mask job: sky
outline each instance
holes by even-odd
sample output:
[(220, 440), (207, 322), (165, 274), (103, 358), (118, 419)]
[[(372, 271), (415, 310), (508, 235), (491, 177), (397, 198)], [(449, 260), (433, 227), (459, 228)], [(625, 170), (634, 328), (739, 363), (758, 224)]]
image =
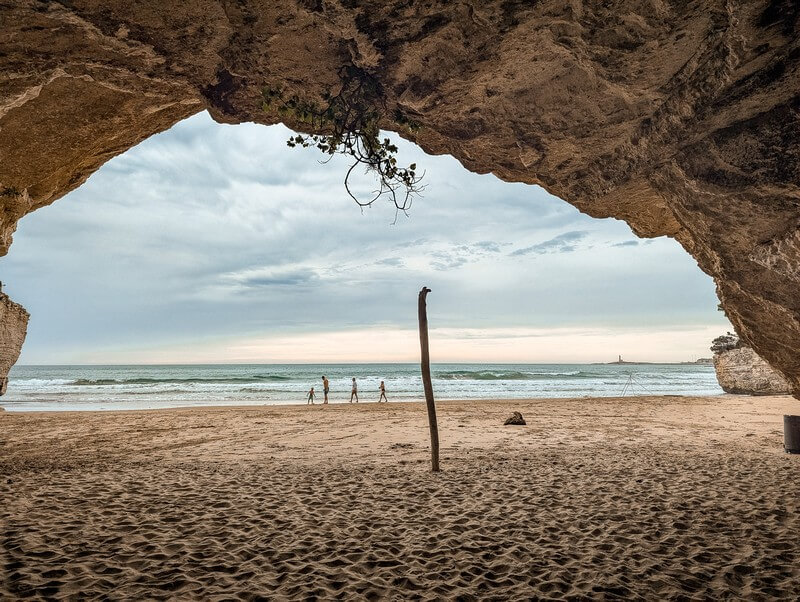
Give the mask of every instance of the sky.
[(428, 302), (432, 362), (586, 362), (615, 360), (678, 361), (707, 357), (711, 339), (732, 328), (718, 309), (713, 282), (673, 239), (638, 239), (623, 221), (592, 219), (541, 188), (470, 173), (451, 157), (426, 155), (413, 144), (398, 139), (398, 161), (425, 171), (425, 190), (406, 217), (382, 200), (363, 210), (347, 197), (342, 181), (349, 164), (343, 156), (324, 164), (318, 150), (286, 147), (291, 131), (282, 126), (220, 125), (201, 112), (109, 161), (80, 188), (21, 220), (8, 256), (0, 259), (0, 277), (7, 293), (32, 313), (20, 364), (418, 362), (417, 293), (423, 285), (432, 289)]

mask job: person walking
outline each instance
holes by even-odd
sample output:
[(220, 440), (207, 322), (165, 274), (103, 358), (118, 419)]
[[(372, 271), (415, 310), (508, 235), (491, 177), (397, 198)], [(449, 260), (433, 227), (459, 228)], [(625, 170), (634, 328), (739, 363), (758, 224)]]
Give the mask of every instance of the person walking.
[(357, 385), (355, 377), (353, 377), (352, 380), (352, 387), (351, 394), (350, 403), (353, 403), (353, 399), (355, 398), (355, 402), (358, 403)]
[(328, 404), (329, 382), (325, 375), (322, 376), (324, 399), (323, 404)]
[(386, 395), (385, 386), (383, 379), (380, 383), (380, 387), (379, 388), (380, 392), (380, 396), (378, 402), (379, 404), (382, 400), (388, 403), (388, 399)]
[(315, 391), (313, 386), (309, 389), (307, 400), (307, 405), (310, 404), (314, 405), (314, 401)]

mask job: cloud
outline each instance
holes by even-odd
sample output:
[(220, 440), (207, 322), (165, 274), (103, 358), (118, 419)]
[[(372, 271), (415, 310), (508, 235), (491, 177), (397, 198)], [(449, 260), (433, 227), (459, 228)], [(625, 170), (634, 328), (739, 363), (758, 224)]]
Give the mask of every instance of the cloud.
[(511, 256), (520, 256), (530, 254), (563, 253), (573, 252), (576, 248), (576, 243), (584, 239), (589, 235), (589, 231), (568, 231), (554, 237), (541, 243), (516, 250), (510, 253)]
[(287, 286), (306, 285), (318, 279), (316, 272), (309, 270), (299, 270), (295, 271), (280, 273), (269, 273), (261, 275), (254, 275), (243, 278), (239, 281), (244, 287), (251, 288), (258, 288), (278, 286)]
[[(545, 326), (721, 323), (721, 331), (731, 328), (717, 310), (713, 283), (675, 241), (661, 238), (612, 250), (608, 241), (629, 241), (633, 236), (627, 225), (617, 220), (594, 220), (536, 186), (505, 183), (493, 176), (468, 173), (454, 158), (426, 155), (410, 142), (398, 141), (400, 161), (425, 167), (427, 189), (409, 214), (396, 221), (393, 206), (380, 202), (362, 211), (347, 196), (341, 181), (349, 162), (339, 157), (322, 166), (314, 149), (288, 149), (284, 142), (292, 132), (282, 126), (218, 125), (204, 112), (184, 121), (108, 162), (81, 187), (21, 221), (9, 254), (0, 259), (5, 290), (32, 313), (22, 359), (26, 363), (67, 363), (115, 349), (192, 347), (214, 338), (269, 337), (278, 332), (293, 336), (321, 330), (338, 331), (372, 327), (415, 329), (417, 293), (423, 284), (434, 290), (429, 299), (430, 321), (438, 327), (515, 329)], [(533, 264), (510, 257), (539, 253), (547, 258)], [(518, 250), (521, 241), (543, 241)]]
[(499, 243), (492, 241), (482, 241), (477, 243), (472, 246), (478, 249), (482, 249), (489, 253), (499, 253), (501, 250), (501, 246)]
[(637, 246), (639, 245), (639, 241), (633, 240), (630, 240), (626, 241), (615, 243), (610, 246), (614, 247), (628, 247)]
[(457, 255), (456, 253), (441, 252), (437, 252), (430, 255), (433, 259), (430, 264), (432, 268), (438, 271), (447, 271), (459, 268), (467, 263), (468, 261), (467, 257)]
[(383, 266), (396, 267), (403, 267), (405, 264), (402, 258), (396, 257), (392, 257), (388, 258), (385, 258), (374, 262), (375, 265)]
[(469, 263), (473, 263), (486, 257), (500, 252), (501, 244), (493, 241), (481, 241), (476, 243), (453, 245), (446, 249), (434, 252), (429, 255), (433, 259), (430, 264), (432, 268), (438, 271), (446, 271), (458, 268)]

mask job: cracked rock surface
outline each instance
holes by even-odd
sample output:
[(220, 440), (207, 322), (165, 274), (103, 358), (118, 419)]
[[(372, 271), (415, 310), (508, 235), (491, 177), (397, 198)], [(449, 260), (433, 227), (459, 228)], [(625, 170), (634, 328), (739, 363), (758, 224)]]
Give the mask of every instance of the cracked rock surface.
[[(104, 0), (47, 1), (13, 0), (0, 8), (0, 254), (7, 252), (18, 219), (75, 189), (105, 161), (187, 116), (206, 109), (220, 122), (284, 123), (299, 130), (307, 129), (295, 119), (261, 108), (264, 88), (314, 101), (340, 84), (337, 73), (344, 64), (359, 67), (379, 81), (387, 109), (384, 127), (417, 142), (427, 152), (452, 154), (473, 172), (492, 172), (505, 180), (539, 184), (591, 216), (624, 219), (640, 237), (674, 236), (715, 281), (724, 310), (745, 342), (786, 376), (796, 395), (800, 390), (800, 99), (799, 5), (791, 0), (622, 0), (612, 3), (569, 0), (459, 2), (404, 0), (200, 0), (167, 2)], [(399, 113), (422, 126), (412, 133), (391, 120)]]
[(752, 395), (782, 395), (791, 393), (791, 389), (785, 379), (773, 369), (751, 349), (747, 347), (734, 348), (714, 355), (714, 365), (719, 384), (726, 393)]

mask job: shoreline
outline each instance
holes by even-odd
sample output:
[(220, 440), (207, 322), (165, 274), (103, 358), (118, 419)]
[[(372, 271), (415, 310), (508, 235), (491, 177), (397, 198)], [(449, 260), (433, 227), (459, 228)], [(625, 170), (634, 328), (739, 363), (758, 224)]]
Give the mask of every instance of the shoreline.
[[(114, 413), (155, 412), (185, 410), (218, 410), (222, 409), (243, 410), (258, 408), (287, 408), (357, 406), (377, 405), (376, 401), (362, 401), (351, 404), (347, 401), (332, 401), (327, 404), (318, 401), (311, 405), (303, 402), (291, 403), (263, 403), (222, 405), (187, 405), (152, 408), (39, 410), (10, 409), (4, 408), (0, 399), (0, 410), (12, 414), (60, 414), (83, 413)], [(472, 404), (505, 403), (512, 404), (516, 402), (524, 403), (553, 402), (589, 402), (593, 400), (623, 400), (627, 399), (652, 400), (676, 398), (711, 399), (729, 396), (734, 397), (751, 397), (742, 395), (724, 393), (703, 395), (683, 394), (665, 394), (614, 396), (548, 397), (460, 399), (435, 399), (437, 407), (441, 404)], [(410, 399), (390, 400), (387, 404), (425, 404), (424, 398)], [(792, 397), (790, 396), (762, 395), (754, 397)], [(11, 402), (17, 404), (36, 402), (18, 402)], [(381, 401), (380, 406), (388, 405)]]
[[(328, 375), (333, 401), (348, 402), (352, 377), (357, 378), (362, 402), (377, 401), (379, 383), (385, 380), (388, 397), (394, 401), (412, 401), (422, 398), (423, 388), (418, 366), (409, 364), (384, 367), (353, 365), (320, 368), (294, 365), (277, 366), (125, 367), (88, 368), (75, 366), (50, 369), (20, 368), (8, 393), (0, 401), (9, 411), (90, 410), (141, 409), (212, 405), (265, 405), (304, 404), (310, 387), (316, 386), (316, 402), (322, 402), (321, 375)], [(619, 396), (624, 394), (657, 395), (712, 395), (721, 393), (713, 368), (704, 366), (653, 365), (633, 367), (576, 365), (437, 364), (432, 373), (436, 398), (442, 400), (502, 398), (512, 399)]]
[[(615, 597), (661, 599), (681, 596), (790, 599), (800, 580), (800, 502), (794, 488), (800, 457), (782, 450), (782, 413), (798, 413), (800, 402), (789, 396), (752, 397), (724, 395), (711, 397), (671, 396), (437, 402), (442, 472), (431, 474), (427, 416), (423, 402), (272, 406), (170, 408), (166, 411), (0, 412), (0, 520), (5, 526), (6, 577), (0, 581), (0, 597), (119, 597), (131, 599), (286, 598), (522, 598)], [(526, 426), (503, 426), (512, 410), (522, 412)]]

